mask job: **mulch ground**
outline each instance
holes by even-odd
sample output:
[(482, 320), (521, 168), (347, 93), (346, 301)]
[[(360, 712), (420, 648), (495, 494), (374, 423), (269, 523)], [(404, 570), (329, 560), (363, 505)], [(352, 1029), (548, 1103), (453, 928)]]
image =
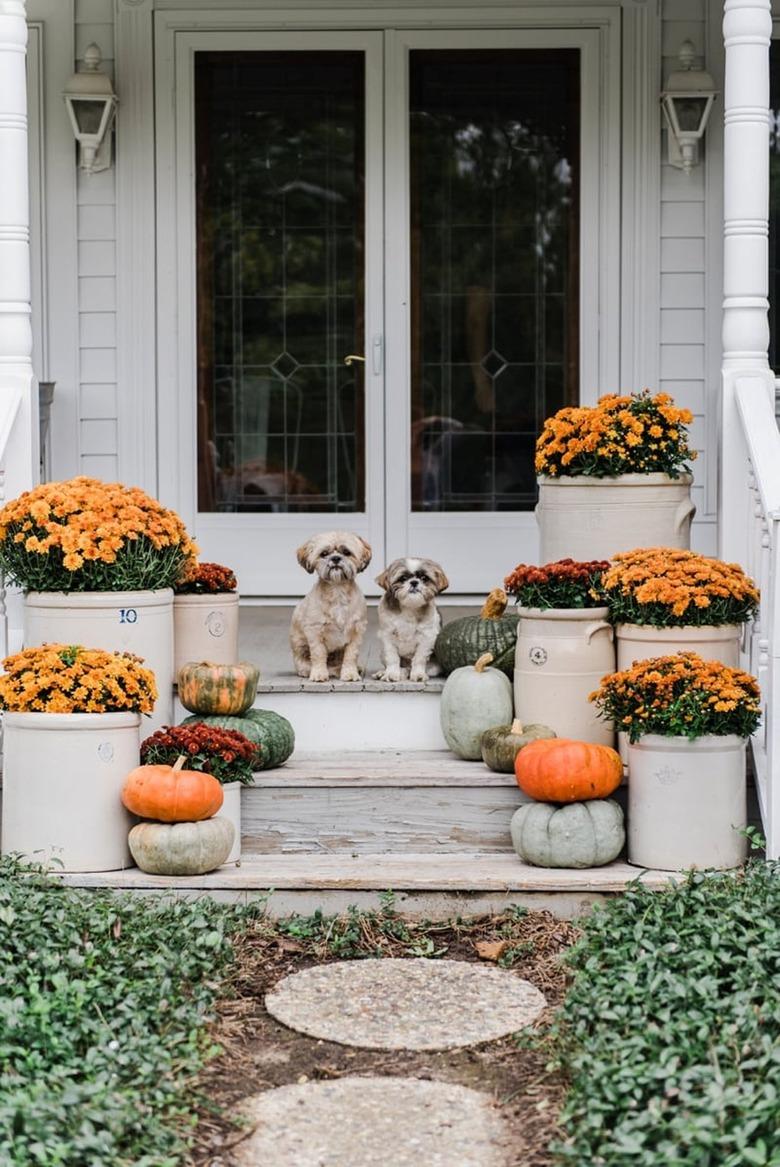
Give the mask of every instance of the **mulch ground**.
[[(512, 1037), (455, 1051), (421, 1052), (359, 1050), (292, 1032), (269, 1016), (263, 1005), (265, 992), (284, 976), (315, 964), (345, 958), (333, 953), (332, 934), (340, 932), (338, 922), (330, 935), (300, 940), (291, 938), (269, 920), (258, 923), (242, 942), (233, 982), (233, 995), (224, 1000), (211, 1036), (225, 1051), (210, 1063), (199, 1084), (207, 1103), (202, 1109), (191, 1167), (231, 1167), (231, 1148), (249, 1134), (229, 1118), (243, 1098), (284, 1085), (363, 1074), (413, 1077), (461, 1084), (492, 1096), (512, 1139), (514, 1167), (548, 1167), (554, 1162), (548, 1148), (558, 1135), (557, 1119), (566, 1086), (561, 1075), (548, 1067), (549, 1054)], [(500, 960), (545, 993), (549, 1006), (534, 1029), (543, 1031), (563, 997), (565, 977), (560, 955), (577, 939), (576, 927), (543, 911), (443, 924), (423, 925), (406, 921), (413, 938), (400, 940), (380, 930), (375, 916), (360, 917), (356, 948), (363, 956), (417, 956), (431, 953), (464, 961)]]

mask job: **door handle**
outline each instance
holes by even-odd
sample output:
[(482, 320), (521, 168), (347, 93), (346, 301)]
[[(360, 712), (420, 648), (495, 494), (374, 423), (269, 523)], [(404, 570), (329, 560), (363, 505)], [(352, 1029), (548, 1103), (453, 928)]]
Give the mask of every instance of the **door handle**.
[[(375, 334), (372, 338), (371, 346), (372, 356), (372, 371), (374, 375), (380, 375), (382, 371), (383, 347), (383, 339), (381, 334)], [(351, 366), (356, 362), (365, 364), (366, 360), (365, 356), (358, 354), (349, 354), (344, 359), (344, 365)]]

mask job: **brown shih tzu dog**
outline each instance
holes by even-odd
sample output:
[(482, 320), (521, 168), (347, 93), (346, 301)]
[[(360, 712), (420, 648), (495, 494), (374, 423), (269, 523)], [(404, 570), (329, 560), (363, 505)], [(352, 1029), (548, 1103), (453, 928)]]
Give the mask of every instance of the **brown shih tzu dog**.
[(400, 558), (393, 561), (376, 580), (385, 593), (379, 604), (379, 638), (384, 669), (375, 675), (377, 679), (392, 682), (408, 679), (413, 682), (423, 682), (438, 670), (435, 666), (429, 671), (428, 664), (441, 624), (441, 618), (435, 604), (435, 597), (449, 586), (449, 582), (441, 566), (432, 560), (415, 558)]
[(290, 642), (295, 668), (298, 675), (315, 682), (325, 682), (332, 675), (343, 681), (360, 681), (358, 658), (367, 623), (367, 608), (365, 599), (355, 581), (356, 575), (367, 567), (371, 558), (371, 547), (359, 536), (351, 532), (333, 531), (315, 535), (297, 550), (297, 559), (306, 571), (319, 577), (311, 590), (296, 606), (291, 619)]

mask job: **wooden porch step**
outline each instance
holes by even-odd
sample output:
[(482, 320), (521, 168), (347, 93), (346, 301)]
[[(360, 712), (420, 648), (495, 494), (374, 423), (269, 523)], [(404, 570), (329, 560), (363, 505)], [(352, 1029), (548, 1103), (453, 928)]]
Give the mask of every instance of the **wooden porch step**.
[(342, 911), (351, 904), (378, 907), (381, 892), (394, 891), (397, 909), (432, 919), (502, 910), (512, 903), (550, 910), (561, 917), (572, 918), (604, 898), (623, 892), (635, 879), (658, 891), (675, 879), (674, 873), (645, 870), (620, 862), (589, 870), (535, 868), (522, 864), (513, 853), (418, 854), (393, 855), (368, 853), (360, 855), (279, 855), (251, 856), (238, 867), (224, 867), (209, 875), (179, 878), (150, 876), (134, 869), (107, 873), (62, 874), (59, 878), (70, 887), (109, 888), (145, 893), (164, 890), (177, 895), (193, 896), (205, 894), (221, 899), (240, 900), (266, 897), (270, 914), (280, 916), (291, 912)]
[(494, 773), (481, 762), (462, 761), (447, 751), (395, 751), (295, 754), (284, 767), (255, 775), (255, 785), (242, 790), (242, 846), (245, 856), (307, 852), (312, 854), (419, 853), (505, 852), (512, 849), (508, 825), (514, 811), (527, 798), (519, 791), (512, 775)]

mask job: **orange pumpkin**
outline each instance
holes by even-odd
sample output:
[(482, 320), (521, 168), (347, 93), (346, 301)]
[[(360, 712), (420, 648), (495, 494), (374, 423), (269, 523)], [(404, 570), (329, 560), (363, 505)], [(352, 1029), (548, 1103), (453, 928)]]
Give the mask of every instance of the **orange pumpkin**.
[(121, 796), (124, 806), (133, 813), (143, 818), (172, 823), (201, 821), (214, 816), (222, 806), (224, 797), (221, 784), (211, 775), (203, 772), (183, 770), (186, 757), (181, 754), (174, 765), (152, 764), (138, 766), (127, 775)]
[(220, 664), (204, 661), (185, 663), (179, 671), (177, 681), (179, 698), (183, 706), (191, 712), (209, 715), (240, 716), (250, 708), (256, 698), (259, 670), (250, 662), (240, 662), (236, 664)]
[(545, 802), (567, 803), (608, 798), (620, 784), (623, 772), (621, 760), (617, 752), (610, 747), (582, 741), (550, 738), (532, 741), (519, 752), (515, 761), (516, 780), (521, 790), (533, 799)]

